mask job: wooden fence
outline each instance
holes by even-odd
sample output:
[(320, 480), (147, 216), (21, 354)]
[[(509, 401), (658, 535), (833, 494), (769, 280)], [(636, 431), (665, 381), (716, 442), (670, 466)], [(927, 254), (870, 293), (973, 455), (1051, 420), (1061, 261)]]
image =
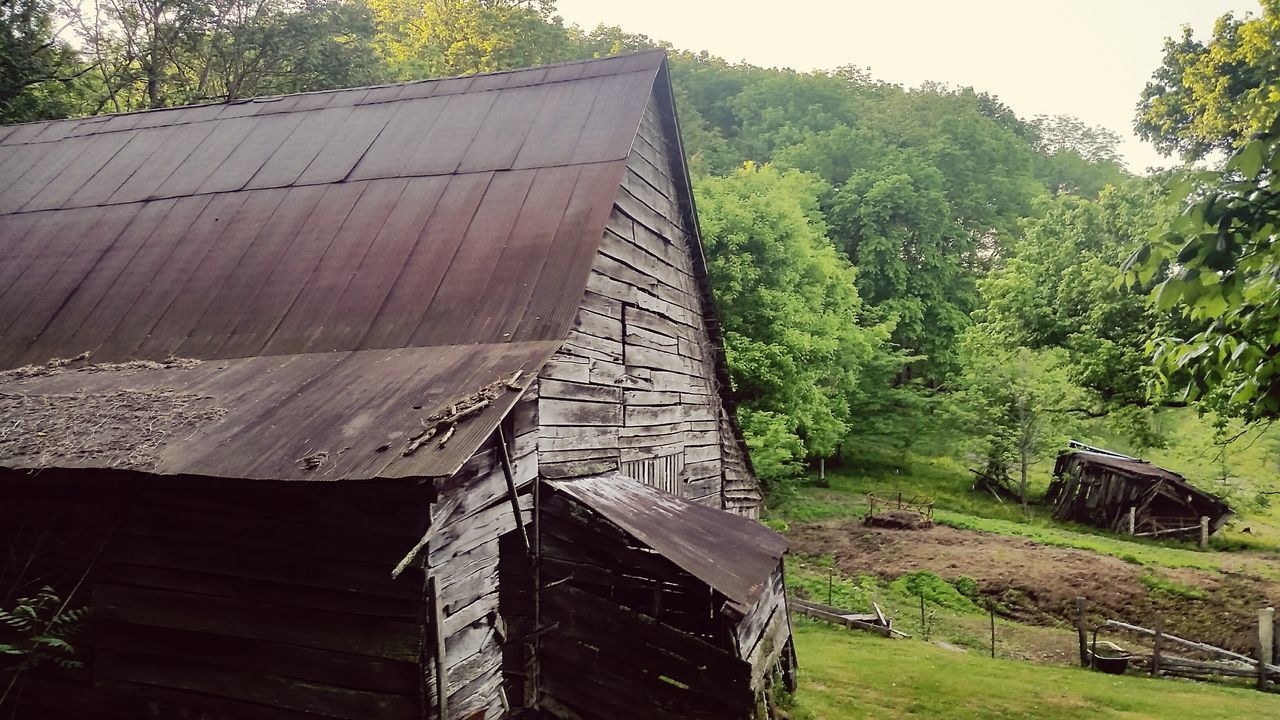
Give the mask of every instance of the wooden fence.
[[(1251, 656), (1173, 635), (1164, 631), (1162, 617), (1156, 616), (1153, 629), (1116, 620), (1108, 620), (1093, 629), (1094, 639), (1091, 649), (1087, 636), (1088, 630), (1084, 618), (1085, 598), (1077, 597), (1077, 624), (1079, 636), (1081, 666), (1090, 667), (1092, 650), (1098, 646), (1096, 639), (1098, 630), (1113, 630), (1152, 639), (1151, 653), (1129, 653), (1130, 664), (1154, 676), (1167, 676), (1209, 680), (1220, 678), (1253, 678), (1258, 691), (1280, 691), (1280, 638), (1275, 631), (1275, 609), (1268, 607), (1258, 611), (1255, 653)], [(1181, 649), (1181, 655), (1171, 651), (1175, 647)], [(1181, 657), (1186, 654), (1192, 654), (1198, 657)]]

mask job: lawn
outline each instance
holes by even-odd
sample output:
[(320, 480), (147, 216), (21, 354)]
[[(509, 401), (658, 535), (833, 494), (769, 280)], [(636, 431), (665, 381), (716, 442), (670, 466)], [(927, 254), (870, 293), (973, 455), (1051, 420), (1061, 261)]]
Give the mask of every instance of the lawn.
[(817, 622), (796, 620), (795, 635), (801, 669), (794, 716), (799, 720), (849, 720), (865, 718), (1012, 719), (1034, 718), (1038, 720), (1107, 718), (1176, 720), (1184, 719), (1275, 717), (1280, 710), (1280, 697), (1247, 690), (1175, 680), (1109, 676), (1074, 668), (991, 659), (975, 652), (960, 653), (915, 640), (890, 640), (854, 633)]

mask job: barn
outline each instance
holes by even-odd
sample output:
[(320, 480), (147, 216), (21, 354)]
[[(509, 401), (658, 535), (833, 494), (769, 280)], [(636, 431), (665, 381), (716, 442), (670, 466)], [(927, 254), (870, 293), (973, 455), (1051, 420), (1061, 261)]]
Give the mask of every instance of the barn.
[(0, 127), (0, 442), (0, 609), (52, 587), (61, 612), (86, 611), (70, 639), (77, 665), (11, 662), (0, 667), (5, 717), (374, 719), (538, 717), (751, 718), (795, 669), (782, 568), (785, 540), (756, 521), (761, 498), (734, 415), (664, 54), (649, 52), (503, 73)]
[(1058, 456), (1046, 500), (1053, 505), (1053, 514), (1056, 519), (1074, 521), (1134, 536), (1193, 539), (1202, 533), (1202, 518), (1207, 518), (1203, 531), (1207, 535), (1217, 531), (1232, 515), (1231, 508), (1220, 499), (1195, 487), (1181, 475), (1137, 458), (1072, 441), (1070, 449)]

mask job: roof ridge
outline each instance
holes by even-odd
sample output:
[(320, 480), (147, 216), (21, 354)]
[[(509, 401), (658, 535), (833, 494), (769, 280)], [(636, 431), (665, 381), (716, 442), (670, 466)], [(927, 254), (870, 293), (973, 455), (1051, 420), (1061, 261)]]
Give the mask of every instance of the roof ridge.
[[(331, 94), (367, 92), (389, 88), (400, 88), (465, 80), (472, 84), (476, 79), (530, 73), (545, 72), (555, 69), (660, 54), (665, 58), (667, 50), (659, 48), (650, 50), (580, 59), (545, 65), (532, 66), (480, 73), (417, 79), (398, 82), (249, 97), (223, 101), (214, 101), (158, 108), (148, 108), (119, 112), (0, 125), (0, 145), (38, 144), (57, 141), (69, 136), (56, 137), (45, 140), (32, 139), (28, 142), (7, 143), (7, 138), (22, 128), (37, 126), (52, 126), (64, 123), (104, 123), (114, 118), (140, 116), (155, 113), (175, 112), (208, 107), (233, 107), (242, 105), (278, 102), (287, 98), (307, 97)], [(184, 123), (159, 124), (157, 128), (221, 119), (216, 115)], [(254, 115), (284, 114), (291, 112), (303, 112), (321, 108), (290, 108), (275, 113), (265, 112)], [(530, 86), (577, 80), (582, 78), (574, 77), (534, 82)], [(409, 98), (395, 97), (366, 103), (353, 103), (353, 105), (387, 103)], [(95, 135), (134, 129), (130, 127), (87, 133), (78, 136)], [(635, 68), (624, 70), (620, 68), (618, 74), (640, 70)], [(478, 91), (501, 90), (501, 86)], [(467, 92), (465, 88), (458, 92)]]

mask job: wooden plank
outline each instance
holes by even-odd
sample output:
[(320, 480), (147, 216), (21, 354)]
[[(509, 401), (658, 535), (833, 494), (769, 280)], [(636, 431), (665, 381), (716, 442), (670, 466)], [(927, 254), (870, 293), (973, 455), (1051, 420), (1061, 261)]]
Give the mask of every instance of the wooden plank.
[(621, 429), (615, 426), (562, 426), (544, 428), (544, 433), (538, 444), (542, 452), (604, 448), (616, 450), (619, 446), (619, 433)]
[(615, 386), (606, 386), (547, 379), (542, 383), (540, 393), (542, 398), (551, 399), (578, 400), (597, 402), (619, 403), (623, 402), (623, 389)]
[(543, 425), (554, 426), (558, 425), (617, 426), (623, 425), (622, 408), (621, 404), (548, 399), (542, 399), (539, 403), (539, 416)]
[(622, 305), (614, 301), (592, 294), (591, 298), (596, 298), (601, 302), (609, 303), (609, 309), (615, 314), (607, 315), (594, 311), (587, 307), (587, 299), (579, 310), (574, 322), (574, 329), (584, 334), (617, 342), (622, 342), (622, 322), (621, 317)]
[(291, 711), (277, 707), (171, 689), (153, 685), (118, 681), (101, 678), (95, 682), (93, 691), (94, 709), (99, 712), (116, 714), (108, 717), (131, 718), (153, 717), (164, 718), (234, 718), (238, 720), (318, 720), (329, 716)]
[(688, 406), (676, 405), (660, 405), (656, 406), (636, 405), (628, 405), (625, 409), (625, 422), (628, 427), (668, 425), (687, 421), (689, 413)]
[(434, 650), (433, 659), (435, 671), (435, 694), (437, 718), (444, 720), (448, 719), (448, 700), (446, 631), (443, 619), (443, 604), (440, 593), (438, 577), (431, 574), (428, 578), (428, 593), (432, 616), (432, 624), (434, 640)]
[(272, 603), (281, 605), (346, 614), (413, 620), (419, 615), (420, 601), (416, 599), (383, 597), (348, 588), (344, 590), (300, 586), (263, 579), (211, 574), (180, 569), (106, 562), (100, 566), (99, 582), (160, 590), (197, 593), (202, 595)]
[(418, 712), (416, 700), (411, 696), (374, 693), (311, 683), (276, 675), (191, 662), (176, 662), (171, 658), (105, 649), (96, 652), (95, 674), (105, 680), (155, 686), (248, 702), (291, 711), (309, 713), (347, 720), (406, 717)]
[(357, 655), (413, 662), (417, 661), (418, 629), (417, 624), (354, 615), (338, 616), (334, 613), (186, 593), (100, 584), (94, 589), (93, 604), (103, 617), (140, 625), (225, 635), (231, 637), (291, 644), (309, 648), (338, 650)]
[(543, 476), (550, 479), (576, 477), (580, 477), (599, 474), (617, 469), (619, 460), (613, 459), (608, 460), (586, 460), (544, 464), (542, 468)]
[(633, 366), (684, 374), (693, 377), (704, 377), (707, 372), (706, 368), (699, 367), (698, 364), (667, 349), (658, 349), (642, 346), (632, 346), (627, 347), (626, 359), (628, 367)]
[(194, 662), (298, 678), (313, 683), (381, 693), (411, 695), (416, 693), (420, 685), (417, 663), (391, 661), (339, 652), (197, 632), (104, 621), (96, 629), (94, 645), (99, 648), (128, 651), (169, 658), (175, 663)]
[(590, 363), (583, 359), (566, 355), (558, 352), (540, 371), (539, 377), (543, 379), (554, 379), (575, 382), (590, 383)]

